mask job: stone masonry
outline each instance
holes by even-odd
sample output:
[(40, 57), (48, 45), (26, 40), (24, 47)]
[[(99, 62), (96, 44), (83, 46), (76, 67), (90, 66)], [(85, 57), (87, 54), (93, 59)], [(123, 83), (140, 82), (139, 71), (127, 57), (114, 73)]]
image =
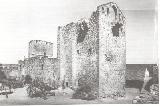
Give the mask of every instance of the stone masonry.
[(22, 75), (20, 76), (30, 75), (32, 79), (37, 79), (37, 78), (45, 83), (46, 83), (50, 86), (55, 87), (56, 85), (56, 88), (59, 84), (58, 85), (59, 79), (59, 67), (57, 58), (52, 58), (44, 57), (36, 56), (38, 57), (27, 58), (22, 61), (19, 63), (20, 65)]
[(40, 40), (32, 40), (29, 42), (28, 55), (29, 59), (30, 57), (41, 56), (39, 55), (44, 56), (42, 55), (46, 56), (51, 57), (53, 56), (53, 43)]
[(92, 13), (91, 17), (88, 19), (83, 19), (75, 23), (71, 23), (65, 26), (58, 27), (58, 58), (60, 61), (60, 80), (65, 82), (66, 85), (72, 87), (77, 88), (85, 86), (90, 86), (92, 94), (96, 96), (101, 98), (112, 97), (120, 97), (125, 95), (125, 86), (126, 54), (125, 31), (125, 18), (121, 11), (115, 3), (110, 2), (110, 3), (105, 4), (98, 6), (96, 11)]
[(99, 95), (100, 97), (113, 96), (124, 96), (125, 92), (125, 80), (126, 60), (126, 55), (125, 28), (125, 19), (121, 11), (115, 3), (109, 3), (99, 6), (98, 6), (97, 10), (99, 14), (99, 39)]
[(21, 76), (23, 76), (30, 75), (32, 79), (38, 79), (42, 81), (50, 86), (54, 87), (58, 87), (59, 85), (59, 75), (60, 77), (59, 68), (59, 60), (56, 58), (51, 58), (53, 54), (53, 44), (49, 42), (38, 40), (33, 40), (29, 42), (29, 58), (25, 58), (24, 60), (20, 60), (19, 63), (19, 68), (21, 72)]

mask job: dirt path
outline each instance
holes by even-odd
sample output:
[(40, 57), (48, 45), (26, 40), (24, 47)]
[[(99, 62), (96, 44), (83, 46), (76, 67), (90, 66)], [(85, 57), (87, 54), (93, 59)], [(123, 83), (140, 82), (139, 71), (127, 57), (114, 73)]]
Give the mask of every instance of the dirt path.
[(3, 105), (45, 105), (62, 104), (98, 104), (96, 103), (101, 104), (111, 103), (116, 104), (121, 104), (132, 103), (132, 100), (138, 93), (137, 89), (127, 89), (126, 92), (126, 97), (118, 100), (111, 100), (107, 99), (101, 100), (94, 100), (90, 101), (77, 99), (71, 99), (71, 95), (67, 95), (63, 96), (61, 95), (49, 97), (48, 98), (47, 100), (43, 100), (42, 98), (31, 98), (27, 96), (26, 88), (20, 88), (16, 89), (14, 93), (9, 95), (8, 100), (5, 96), (0, 95), (0, 104)]

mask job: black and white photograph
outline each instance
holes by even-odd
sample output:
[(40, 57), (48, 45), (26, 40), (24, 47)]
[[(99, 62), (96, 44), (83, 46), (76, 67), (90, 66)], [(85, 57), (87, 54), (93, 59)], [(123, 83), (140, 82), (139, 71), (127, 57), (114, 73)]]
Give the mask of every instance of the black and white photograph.
[(0, 105), (68, 105), (91, 104), (159, 104), (159, 69), (158, 46), (158, 0), (0, 0)]

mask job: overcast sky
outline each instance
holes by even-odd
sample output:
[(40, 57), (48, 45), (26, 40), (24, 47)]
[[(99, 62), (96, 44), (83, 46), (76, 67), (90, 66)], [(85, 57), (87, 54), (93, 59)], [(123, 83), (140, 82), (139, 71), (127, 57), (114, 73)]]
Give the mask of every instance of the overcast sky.
[(124, 14), (127, 20), (126, 32), (127, 42), (127, 63), (134, 64), (141, 64), (156, 63), (158, 57), (157, 56), (156, 44), (155, 27), (155, 0), (0, 0), (0, 63), (17, 63), (19, 59), (22, 59), (27, 56), (28, 52), (28, 41), (37, 39), (49, 41), (54, 43), (54, 58), (56, 55), (57, 31), (57, 27), (63, 25), (67, 24), (71, 22), (75, 22), (82, 18), (88, 18), (94, 10), (95, 11), (97, 6), (108, 2), (113, 1), (117, 3)]

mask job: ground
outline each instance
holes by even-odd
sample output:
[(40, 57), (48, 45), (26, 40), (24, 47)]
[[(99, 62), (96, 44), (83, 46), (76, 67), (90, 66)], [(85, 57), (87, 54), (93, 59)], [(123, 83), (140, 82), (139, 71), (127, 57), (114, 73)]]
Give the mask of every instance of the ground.
[[(43, 105), (60, 104), (101, 104), (112, 103), (117, 104), (121, 103), (125, 104), (128, 103), (126, 104), (131, 104), (134, 97), (138, 95), (139, 93), (138, 89), (132, 88), (127, 88), (126, 91), (126, 97), (124, 98), (122, 98), (118, 100), (110, 100), (106, 99), (102, 100), (91, 100), (91, 101), (76, 99), (71, 99), (71, 95), (65, 94), (64, 96), (60, 94), (55, 96), (51, 96), (46, 100), (45, 100), (41, 98), (31, 98), (27, 96), (26, 87), (22, 88), (15, 89), (14, 93), (9, 95), (9, 96), (7, 99), (5, 95), (0, 95), (0, 102), (1, 106), (4, 105), (12, 105), (10, 104), (15, 105)], [(69, 88), (68, 90), (66, 88), (66, 90), (62, 92), (69, 92)]]

